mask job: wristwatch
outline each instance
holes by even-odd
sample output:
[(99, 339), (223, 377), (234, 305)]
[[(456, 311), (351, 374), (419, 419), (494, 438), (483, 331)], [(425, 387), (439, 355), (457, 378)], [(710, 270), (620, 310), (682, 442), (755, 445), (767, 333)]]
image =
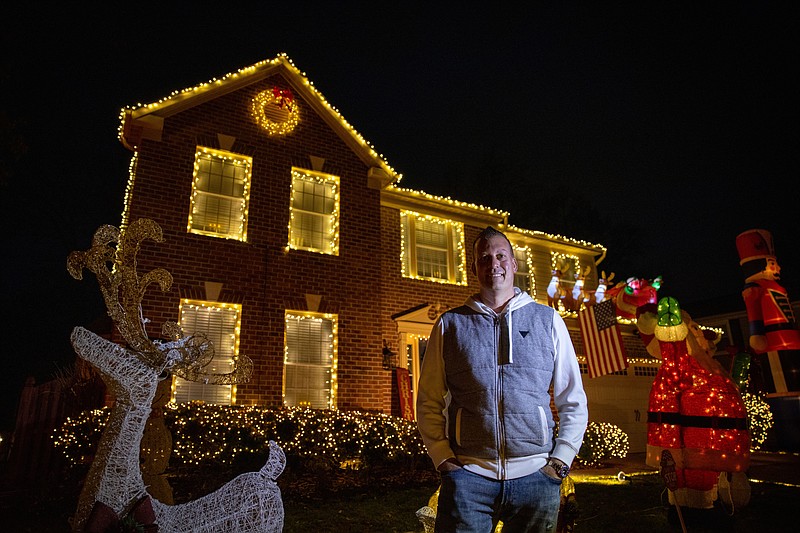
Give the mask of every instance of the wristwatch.
[(551, 457), (547, 460), (546, 466), (551, 466), (559, 477), (562, 479), (566, 478), (570, 472), (570, 467), (559, 459), (555, 459)]

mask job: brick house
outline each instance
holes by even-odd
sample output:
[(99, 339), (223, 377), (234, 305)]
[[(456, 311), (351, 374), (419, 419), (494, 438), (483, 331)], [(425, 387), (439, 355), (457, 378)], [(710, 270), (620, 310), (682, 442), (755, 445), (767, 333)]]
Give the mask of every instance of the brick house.
[[(575, 273), (588, 269), (585, 287), (597, 287), (597, 266), (607, 251), (600, 245), (508, 225), (508, 213), (470, 203), (401, 188), (400, 176), (313, 86), (284, 54), (177, 93), (152, 104), (124, 109), (118, 136), (133, 153), (121, 227), (139, 218), (153, 218), (164, 231), (164, 243), (143, 242), (138, 257), (138, 273), (164, 267), (174, 278), (172, 290), (166, 293), (150, 288), (142, 306), (153, 339), (164, 321), (178, 319), (186, 331), (205, 331), (216, 344), (215, 371), (224, 371), (237, 354), (248, 355), (255, 365), (251, 380), (243, 385), (224, 387), (175, 380), (173, 394), (176, 401), (199, 399), (213, 402), (271, 406), (283, 404), (378, 411), (411, 417), (406, 406), (413, 405), (414, 383), (428, 333), (438, 313), (461, 304), (477, 288), (477, 281), (470, 271), (471, 245), (480, 230), (489, 225), (503, 229), (515, 246), (520, 269), (516, 283), (544, 304), (554, 264), (567, 264), (563, 282), (569, 287)], [(593, 379), (586, 389), (602, 420), (619, 424), (644, 446), (645, 420), (633, 419), (633, 411), (647, 412), (647, 393), (657, 364), (641, 362), (652, 369), (619, 387), (628, 374)], [(646, 356), (636, 336), (628, 329), (629, 354)], [(580, 358), (581, 342), (575, 317), (566, 316)], [(630, 399), (619, 397), (620, 388), (635, 391)]]

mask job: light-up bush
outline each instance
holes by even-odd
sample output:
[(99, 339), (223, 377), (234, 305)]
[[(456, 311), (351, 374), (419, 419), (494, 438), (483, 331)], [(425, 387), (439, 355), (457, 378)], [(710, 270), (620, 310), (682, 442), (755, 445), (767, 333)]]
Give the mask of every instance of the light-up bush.
[[(293, 458), (326, 462), (335, 467), (345, 464), (352, 468), (356, 465), (368, 466), (405, 459), (425, 458), (425, 449), (414, 422), (378, 413), (300, 408), (280, 408), (225, 406), (195, 402), (190, 402), (167, 407), (164, 411), (165, 423), (172, 434), (173, 444), (170, 466), (181, 467), (208, 464), (231, 464), (250, 455), (260, 456), (266, 453), (268, 440), (278, 442), (291, 464)], [(73, 464), (85, 464), (93, 455), (109, 413), (108, 408), (83, 412), (77, 417), (69, 419), (53, 434), (54, 445)]]
[(614, 424), (602, 422), (589, 422), (584, 437), (583, 443), (577, 457), (580, 464), (587, 467), (599, 467), (607, 460), (613, 457), (625, 458), (629, 450), (629, 440), (627, 434)]

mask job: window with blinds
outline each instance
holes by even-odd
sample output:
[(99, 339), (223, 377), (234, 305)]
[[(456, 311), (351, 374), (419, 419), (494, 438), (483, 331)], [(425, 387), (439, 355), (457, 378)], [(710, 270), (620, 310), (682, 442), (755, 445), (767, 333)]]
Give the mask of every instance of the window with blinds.
[(339, 202), (339, 180), (337, 176), (293, 168), (290, 207), (289, 248), (307, 250), (338, 256)]
[(319, 409), (336, 408), (337, 322), (337, 315), (326, 314), (291, 312), (287, 311), (285, 317), (285, 348), (283, 390), (284, 403), (288, 406), (303, 406)]
[(252, 158), (209, 148), (198, 147), (195, 158), (194, 175), (188, 228), (188, 232), (246, 241), (246, 232), (250, 182), (252, 166)]
[[(185, 334), (204, 333), (213, 344), (214, 350), (214, 357), (210, 364), (203, 370), (208, 373), (229, 373), (232, 369), (234, 359), (238, 353), (238, 334), (241, 318), (241, 306), (232, 304), (222, 304), (184, 300), (180, 308), (180, 324)], [(235, 389), (230, 385), (213, 385), (194, 382), (175, 377), (173, 401), (177, 403), (199, 400), (214, 404), (233, 405)]]
[(466, 284), (463, 224), (440, 218), (409, 212), (401, 211), (402, 261), (402, 276), (407, 277), (462, 285)]

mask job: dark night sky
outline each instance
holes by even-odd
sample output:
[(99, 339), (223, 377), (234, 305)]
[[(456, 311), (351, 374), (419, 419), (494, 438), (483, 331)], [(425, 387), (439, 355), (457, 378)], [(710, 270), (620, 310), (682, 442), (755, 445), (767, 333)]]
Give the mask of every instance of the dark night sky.
[[(0, 385), (14, 400), (26, 373), (42, 376), (73, 360), (67, 339), (72, 326), (91, 322), (104, 311), (93, 276), (75, 282), (65, 271), (68, 252), (86, 249), (97, 226), (119, 223), (130, 154), (117, 140), (118, 114), (123, 106), (150, 102), (285, 52), (324, 96), (403, 177), (402, 186), (511, 211), (510, 223), (603, 244), (610, 249), (601, 268), (623, 278), (665, 276), (664, 290), (685, 303), (738, 294), (742, 285), (734, 239), (740, 231), (758, 227), (772, 231), (786, 287), (800, 286), (796, 181), (798, 177), (798, 9), (761, 1), (708, 3), (650, 2), (599, 8), (578, 1), (554, 8), (514, 9), (496, 6), (405, 2), (402, 7), (380, 8), (366, 4), (292, 2), (212, 11), (187, 2), (168, 8), (102, 6), (85, 12), (68, 3), (2, 8), (2, 67), (0, 210), (3, 218), (4, 359), (9, 365)], [(23, 155), (13, 148), (19, 139), (28, 147)]]

